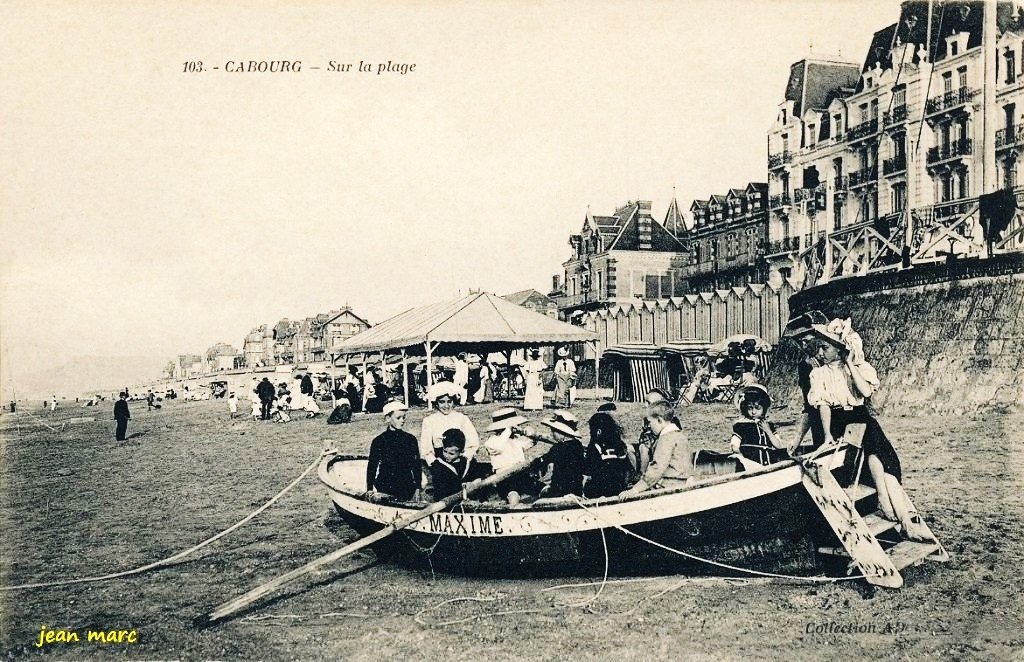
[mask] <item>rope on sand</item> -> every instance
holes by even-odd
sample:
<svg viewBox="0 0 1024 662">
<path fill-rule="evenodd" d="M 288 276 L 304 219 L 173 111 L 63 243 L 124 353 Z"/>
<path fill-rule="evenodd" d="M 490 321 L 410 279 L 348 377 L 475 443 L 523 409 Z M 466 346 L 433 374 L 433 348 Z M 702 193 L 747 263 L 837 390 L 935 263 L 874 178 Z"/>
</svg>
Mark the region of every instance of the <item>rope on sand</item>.
<svg viewBox="0 0 1024 662">
<path fill-rule="evenodd" d="M 136 575 L 170 565 L 209 545 L 237 529 L 251 520 L 271 506 L 293 488 L 313 470 L 318 466 L 324 456 L 335 453 L 333 450 L 325 450 L 323 454 L 316 459 L 295 479 L 268 501 L 233 525 L 217 534 L 187 549 L 165 558 L 134 569 L 105 575 L 50 582 L 42 582 L 0 587 L 0 591 L 9 591 L 34 588 L 55 587 L 75 584 L 99 582 Z"/>
<path fill-rule="evenodd" d="M 696 561 L 736 572 L 745 573 L 761 577 L 823 583 L 831 583 L 850 580 L 865 579 L 866 575 L 858 575 L 841 577 L 805 576 L 791 575 L 761 571 L 731 565 L 702 557 L 676 549 L 645 537 L 615 523 L 609 522 L 603 518 L 592 509 L 586 506 L 578 496 L 570 495 L 581 509 L 593 514 L 595 518 L 625 533 L 646 543 L 664 550 Z"/>
</svg>

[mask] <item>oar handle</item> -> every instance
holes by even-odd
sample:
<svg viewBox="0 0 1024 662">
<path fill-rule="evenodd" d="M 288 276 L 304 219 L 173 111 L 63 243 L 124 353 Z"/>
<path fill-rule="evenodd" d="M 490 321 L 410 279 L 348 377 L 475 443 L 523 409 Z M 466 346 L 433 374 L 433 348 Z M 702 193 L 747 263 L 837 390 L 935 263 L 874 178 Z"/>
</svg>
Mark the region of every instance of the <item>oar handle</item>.
<svg viewBox="0 0 1024 662">
<path fill-rule="evenodd" d="M 474 482 L 466 485 L 463 492 L 459 492 L 388 524 L 381 530 L 312 561 L 253 589 L 248 592 L 217 607 L 205 617 L 197 620 L 198 625 L 208 625 L 221 620 L 237 612 L 293 580 L 382 540 L 416 522 L 457 504 L 467 497 L 485 488 L 490 487 L 530 467 L 531 461 L 525 461 L 491 476 L 479 482 Z"/>
</svg>

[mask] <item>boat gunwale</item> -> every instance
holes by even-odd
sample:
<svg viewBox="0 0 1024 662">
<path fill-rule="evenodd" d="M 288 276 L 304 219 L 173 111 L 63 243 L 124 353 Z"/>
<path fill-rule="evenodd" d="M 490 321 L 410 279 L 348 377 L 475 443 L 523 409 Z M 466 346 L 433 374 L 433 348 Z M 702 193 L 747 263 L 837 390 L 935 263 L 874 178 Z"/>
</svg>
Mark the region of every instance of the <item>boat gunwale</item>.
<svg viewBox="0 0 1024 662">
<path fill-rule="evenodd" d="M 592 499 L 580 497 L 580 501 L 587 506 L 600 507 L 631 503 L 666 496 L 679 495 L 731 482 L 738 482 L 744 479 L 752 479 L 793 468 L 799 468 L 800 463 L 819 459 L 842 450 L 848 445 L 841 443 L 836 445 L 822 447 L 803 456 L 798 460 L 791 459 L 754 469 L 716 476 L 677 487 L 654 489 L 626 496 L 603 497 Z M 318 467 L 318 479 L 331 491 L 365 503 L 409 510 L 421 510 L 433 502 L 403 501 L 386 497 L 380 500 L 366 499 L 366 490 L 354 490 L 341 488 L 331 482 L 330 467 L 337 462 L 364 461 L 368 459 L 365 455 L 335 453 L 325 457 Z M 534 502 L 512 506 L 505 503 L 495 503 L 467 500 L 480 508 L 474 508 L 474 512 L 517 514 L 579 509 L 579 505 L 573 500 L 558 499 L 544 503 Z"/>
</svg>

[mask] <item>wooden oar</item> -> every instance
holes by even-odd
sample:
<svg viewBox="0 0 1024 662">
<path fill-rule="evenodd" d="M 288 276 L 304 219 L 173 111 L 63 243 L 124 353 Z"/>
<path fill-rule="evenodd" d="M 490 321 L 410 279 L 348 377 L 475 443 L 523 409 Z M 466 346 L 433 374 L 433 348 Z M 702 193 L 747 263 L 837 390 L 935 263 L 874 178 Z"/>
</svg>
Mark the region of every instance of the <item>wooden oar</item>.
<svg viewBox="0 0 1024 662">
<path fill-rule="evenodd" d="M 464 492 L 454 494 L 423 509 L 396 520 L 379 531 L 328 554 L 320 557 L 267 583 L 261 585 L 238 597 L 219 606 L 209 614 L 197 620 L 196 625 L 205 626 L 224 619 L 295 579 L 382 540 L 414 523 L 457 504 L 469 496 L 483 489 L 494 485 L 530 467 L 532 461 L 528 460 L 502 471 L 479 482 L 464 485 Z"/>
</svg>

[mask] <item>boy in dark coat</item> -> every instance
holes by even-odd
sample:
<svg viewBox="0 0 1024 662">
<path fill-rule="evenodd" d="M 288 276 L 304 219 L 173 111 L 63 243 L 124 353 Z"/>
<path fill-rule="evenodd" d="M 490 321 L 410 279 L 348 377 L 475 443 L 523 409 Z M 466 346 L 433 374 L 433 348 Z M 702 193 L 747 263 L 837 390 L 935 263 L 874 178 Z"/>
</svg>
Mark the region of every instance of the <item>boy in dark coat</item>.
<svg viewBox="0 0 1024 662">
<path fill-rule="evenodd" d="M 479 462 L 474 458 L 466 458 L 463 454 L 467 440 L 461 429 L 454 428 L 445 431 L 442 436 L 442 446 L 440 454 L 430 466 L 434 500 L 440 500 L 461 491 L 463 484 L 488 477 L 493 473 L 490 463 Z"/>
<path fill-rule="evenodd" d="M 367 467 L 367 491 L 389 495 L 403 501 L 416 500 L 422 480 L 422 473 L 417 438 L 403 430 L 407 409 L 406 405 L 400 401 L 392 401 L 385 406 L 383 412 L 388 428 L 371 442 Z"/>
</svg>

